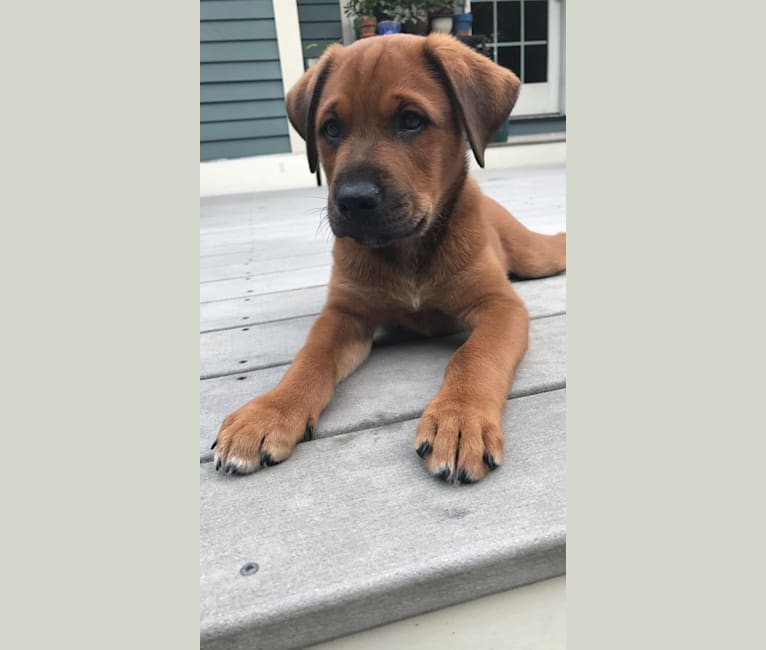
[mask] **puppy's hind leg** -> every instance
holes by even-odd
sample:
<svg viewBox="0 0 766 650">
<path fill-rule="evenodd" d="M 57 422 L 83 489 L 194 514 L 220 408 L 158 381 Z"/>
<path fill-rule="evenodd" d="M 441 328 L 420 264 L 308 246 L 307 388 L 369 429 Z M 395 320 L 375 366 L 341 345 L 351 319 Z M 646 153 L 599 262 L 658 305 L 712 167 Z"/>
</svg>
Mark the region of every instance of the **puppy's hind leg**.
<svg viewBox="0 0 766 650">
<path fill-rule="evenodd" d="M 524 278 L 539 278 L 554 275 L 566 270 L 566 233 L 562 232 L 554 235 L 547 235 L 531 231 L 522 224 L 505 210 L 501 208 L 500 210 L 492 210 L 492 223 L 498 234 L 506 258 L 509 275 Z"/>
</svg>

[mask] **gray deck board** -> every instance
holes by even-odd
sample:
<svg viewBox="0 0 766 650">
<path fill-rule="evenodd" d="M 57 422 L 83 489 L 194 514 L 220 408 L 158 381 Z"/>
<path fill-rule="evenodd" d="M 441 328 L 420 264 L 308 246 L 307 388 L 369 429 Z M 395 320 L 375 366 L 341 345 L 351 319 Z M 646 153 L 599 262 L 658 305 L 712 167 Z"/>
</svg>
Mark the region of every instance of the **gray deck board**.
<svg viewBox="0 0 766 650">
<path fill-rule="evenodd" d="M 247 262 L 256 258 L 260 261 L 277 260 L 290 256 L 311 255 L 331 251 L 332 241 L 315 240 L 307 242 L 296 242 L 288 238 L 284 238 L 280 241 L 272 242 L 268 246 L 258 245 L 254 242 L 246 239 L 238 244 L 238 249 L 234 250 L 224 248 L 222 252 L 214 252 L 200 255 L 200 269 L 210 269 L 220 266 L 224 266 Z"/>
<path fill-rule="evenodd" d="M 248 307 L 259 302 L 256 297 L 247 302 L 243 299 L 238 304 L 240 308 L 235 315 L 231 314 L 231 329 L 202 333 L 200 337 L 201 375 L 205 379 L 226 374 L 236 373 L 261 367 L 289 362 L 303 344 L 321 306 L 304 317 L 299 317 L 257 325 L 256 315 L 249 319 L 251 326 L 246 330 L 242 328 L 242 316 L 251 315 Z M 565 312 L 565 276 L 559 276 L 545 279 L 515 283 L 515 287 L 527 306 L 532 319 Z M 286 309 L 295 309 L 291 295 L 280 295 Z M 222 303 L 210 303 L 214 308 Z"/>
<path fill-rule="evenodd" d="M 338 386 L 334 399 L 322 415 L 314 441 L 299 445 L 290 461 L 246 477 L 226 477 L 214 471 L 209 448 L 225 415 L 278 383 L 325 301 L 332 239 L 323 217 L 326 187 L 211 198 L 201 200 L 200 245 L 200 329 L 201 375 L 200 390 L 200 500 L 201 648 L 209 649 L 296 648 L 565 573 L 565 496 L 566 276 L 513 283 L 532 315 L 529 350 L 518 369 L 504 415 L 505 465 L 476 485 L 455 487 L 430 478 L 412 447 L 418 418 L 441 384 L 446 363 L 468 334 L 439 338 L 377 341 L 368 362 Z M 565 230 L 565 176 L 563 166 L 483 171 L 474 174 L 482 188 L 530 228 L 549 233 Z M 238 572 L 246 562 L 258 562 L 259 572 L 245 577 Z"/>
<path fill-rule="evenodd" d="M 419 416 L 441 385 L 444 370 L 450 358 L 465 338 L 464 334 L 449 337 L 404 343 L 373 349 L 369 359 L 354 373 L 339 385 L 332 401 L 320 418 L 315 436 L 319 438 L 372 426 L 377 422 L 391 422 Z M 276 385 L 286 370 L 284 365 L 201 381 L 200 449 L 201 461 L 213 459 L 210 447 L 224 416 L 250 399 Z M 566 321 L 563 315 L 531 321 L 529 348 L 517 371 L 510 395 L 521 395 L 565 386 Z"/>
<path fill-rule="evenodd" d="M 250 278 L 245 277 L 200 284 L 200 301 L 204 302 L 271 293 L 327 284 L 330 276 L 331 264 L 327 264 L 307 268 L 259 274 Z"/>
<path fill-rule="evenodd" d="M 222 243 L 214 242 L 206 244 L 200 242 L 200 252 L 203 262 L 216 257 L 221 258 L 226 255 L 233 255 L 245 253 L 253 253 L 273 258 L 275 253 L 279 255 L 290 255 L 301 252 L 316 252 L 327 249 L 332 244 L 330 237 L 322 232 L 314 234 L 314 228 L 307 229 L 299 224 L 295 225 L 298 229 L 298 234 L 293 235 L 289 232 L 294 225 L 286 222 L 281 227 L 273 230 L 268 239 L 260 239 L 250 233 L 243 233 L 227 242 Z"/>
<path fill-rule="evenodd" d="M 249 296 L 212 301 L 201 304 L 200 315 L 200 333 L 224 329 L 242 327 L 268 321 L 318 314 L 325 302 L 327 289 L 325 284 L 318 287 L 261 295 L 256 299 Z M 516 281 L 513 286 L 525 302 L 531 314 L 537 316 L 565 310 L 565 275 L 531 281 Z M 257 339 L 258 333 L 250 335 Z"/>
<path fill-rule="evenodd" d="M 238 327 L 244 328 L 253 324 L 283 319 L 297 318 L 309 315 L 318 314 L 326 300 L 327 286 L 321 285 L 316 287 L 296 289 L 291 291 L 260 295 L 256 300 L 249 296 L 207 302 L 200 305 L 200 333 L 216 330 Z"/>
<path fill-rule="evenodd" d="M 280 271 L 296 270 L 331 264 L 332 260 L 330 251 L 289 255 L 283 255 L 277 258 L 271 258 L 265 259 L 255 256 L 247 261 L 223 266 L 212 267 L 201 269 L 200 278 L 201 283 L 239 278 Z"/>
<path fill-rule="evenodd" d="M 320 440 L 299 446 L 290 462 L 242 479 L 225 478 L 206 464 L 201 466 L 201 640 L 203 649 L 295 648 L 565 573 L 565 391 L 556 391 L 509 401 L 506 411 L 506 463 L 485 480 L 465 490 L 432 480 L 411 446 L 412 421 Z M 256 562 L 260 569 L 252 575 L 240 576 L 240 568 L 247 562 Z"/>
</svg>

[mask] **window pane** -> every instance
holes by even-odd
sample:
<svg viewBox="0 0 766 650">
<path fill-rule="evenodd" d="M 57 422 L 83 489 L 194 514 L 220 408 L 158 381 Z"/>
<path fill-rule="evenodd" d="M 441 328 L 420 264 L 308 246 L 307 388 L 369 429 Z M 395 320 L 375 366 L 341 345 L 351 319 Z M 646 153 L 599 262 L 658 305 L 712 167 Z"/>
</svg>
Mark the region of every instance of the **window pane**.
<svg viewBox="0 0 766 650">
<path fill-rule="evenodd" d="M 547 82 L 547 45 L 531 45 L 525 47 L 524 55 L 525 59 L 524 66 L 524 83 Z"/>
<path fill-rule="evenodd" d="M 507 2 L 497 2 L 498 30 L 497 42 L 516 42 L 521 40 L 521 22 L 520 1 L 513 1 Z"/>
<path fill-rule="evenodd" d="M 524 37 L 525 41 L 536 40 L 547 40 L 548 34 L 548 4 L 547 0 L 526 0 L 524 8 Z"/>
<path fill-rule="evenodd" d="M 494 31 L 493 26 L 493 11 L 491 2 L 473 2 L 471 5 L 471 12 L 473 16 L 472 31 L 473 35 L 482 35 L 487 36 L 490 40 L 494 40 L 493 35 Z"/>
<path fill-rule="evenodd" d="M 520 62 L 520 46 L 502 46 L 497 48 L 498 50 L 498 63 L 503 66 L 513 71 L 517 76 L 521 77 Z"/>
</svg>

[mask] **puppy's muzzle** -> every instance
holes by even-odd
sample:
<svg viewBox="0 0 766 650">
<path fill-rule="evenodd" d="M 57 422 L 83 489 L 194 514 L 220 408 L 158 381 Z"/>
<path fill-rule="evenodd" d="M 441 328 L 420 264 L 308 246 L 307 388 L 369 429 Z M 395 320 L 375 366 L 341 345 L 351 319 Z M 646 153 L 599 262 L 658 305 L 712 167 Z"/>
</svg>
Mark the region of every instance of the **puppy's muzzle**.
<svg viewBox="0 0 766 650">
<path fill-rule="evenodd" d="M 401 199 L 391 196 L 380 184 L 372 179 L 358 179 L 340 180 L 335 183 L 330 199 L 330 224 L 334 234 L 338 237 L 350 237 L 363 246 L 382 247 L 419 231 L 419 224 L 414 223 L 403 207 Z"/>
</svg>

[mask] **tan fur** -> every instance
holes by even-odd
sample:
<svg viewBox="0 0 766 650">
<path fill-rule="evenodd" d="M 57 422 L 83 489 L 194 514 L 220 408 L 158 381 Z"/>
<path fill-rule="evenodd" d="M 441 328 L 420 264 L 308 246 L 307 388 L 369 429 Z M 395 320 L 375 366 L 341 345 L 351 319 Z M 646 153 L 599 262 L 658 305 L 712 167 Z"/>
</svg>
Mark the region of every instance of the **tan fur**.
<svg viewBox="0 0 766 650">
<path fill-rule="evenodd" d="M 330 47 L 317 65 L 306 73 L 286 97 L 290 121 L 306 140 L 310 167 L 321 161 L 332 194 L 334 176 L 374 161 L 386 171 L 386 188 L 401 198 L 396 219 L 424 224 L 422 231 L 379 248 L 364 247 L 348 237 L 336 239 L 327 303 L 303 346 L 278 386 L 226 417 L 219 433 L 215 461 L 228 472 L 243 473 L 287 459 L 298 442 L 313 431 L 338 382 L 366 358 L 376 326 L 403 326 L 424 334 L 439 334 L 462 326 L 473 332 L 448 363 L 441 389 L 427 407 L 416 431 L 415 446 L 431 473 L 456 483 L 480 480 L 504 459 L 501 416 L 516 367 L 528 346 L 528 313 L 507 279 L 509 273 L 524 277 L 543 277 L 565 270 L 565 234 L 546 236 L 529 231 L 496 202 L 482 194 L 475 181 L 466 176 L 466 149 L 469 143 L 480 164 L 489 138 L 508 115 L 520 91 L 517 77 L 445 35 L 423 37 L 400 35 L 361 40 L 346 48 Z M 431 124 L 410 141 L 392 134 L 391 121 L 405 106 L 427 116 Z M 344 124 L 341 146 L 333 146 L 319 131 L 330 115 Z"/>
</svg>

